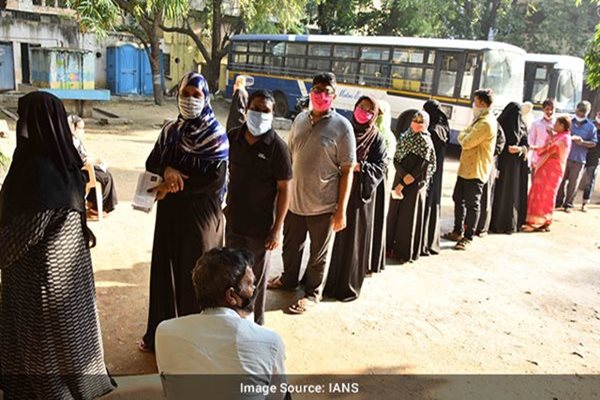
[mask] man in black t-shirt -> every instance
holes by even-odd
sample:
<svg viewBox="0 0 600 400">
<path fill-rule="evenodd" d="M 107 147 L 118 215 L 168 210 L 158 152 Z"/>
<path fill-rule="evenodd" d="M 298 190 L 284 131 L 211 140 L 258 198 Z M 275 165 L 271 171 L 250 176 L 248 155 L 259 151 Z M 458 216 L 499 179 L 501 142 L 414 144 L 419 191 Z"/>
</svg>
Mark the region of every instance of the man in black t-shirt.
<svg viewBox="0 0 600 400">
<path fill-rule="evenodd" d="M 232 129 L 228 134 L 230 145 L 230 177 L 225 214 L 227 219 L 226 236 L 226 246 L 234 248 L 244 248 L 253 252 L 255 257 L 253 269 L 256 279 L 256 300 L 254 312 L 255 322 L 261 325 L 264 323 L 264 314 L 267 278 L 270 252 L 280 246 L 283 224 L 289 205 L 290 182 L 292 178 L 292 169 L 290 152 L 286 144 L 272 128 L 274 99 L 271 91 L 259 90 L 250 94 L 246 115 L 246 121 L 242 126 Z"/>
</svg>

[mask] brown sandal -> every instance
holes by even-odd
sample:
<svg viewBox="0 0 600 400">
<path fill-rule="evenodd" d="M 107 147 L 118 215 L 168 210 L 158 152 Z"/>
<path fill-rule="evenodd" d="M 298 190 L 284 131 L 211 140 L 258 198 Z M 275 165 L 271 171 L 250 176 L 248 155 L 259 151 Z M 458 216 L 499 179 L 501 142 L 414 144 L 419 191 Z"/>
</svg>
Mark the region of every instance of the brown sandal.
<svg viewBox="0 0 600 400">
<path fill-rule="evenodd" d="M 298 314 L 303 314 L 308 311 L 312 309 L 316 304 L 316 302 L 308 299 L 309 298 L 301 298 L 294 304 L 289 307 L 289 311 L 290 313 L 300 315 Z"/>
</svg>

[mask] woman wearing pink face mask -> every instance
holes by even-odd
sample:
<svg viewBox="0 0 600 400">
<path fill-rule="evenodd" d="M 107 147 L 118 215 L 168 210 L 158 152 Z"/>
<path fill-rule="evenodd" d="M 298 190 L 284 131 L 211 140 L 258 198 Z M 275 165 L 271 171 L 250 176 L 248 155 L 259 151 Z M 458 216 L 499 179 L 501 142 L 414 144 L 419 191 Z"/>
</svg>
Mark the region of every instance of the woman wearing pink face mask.
<svg viewBox="0 0 600 400">
<path fill-rule="evenodd" d="M 388 157 L 384 138 L 375 126 L 379 108 L 376 100 L 368 96 L 362 96 L 356 103 L 351 121 L 356 141 L 356 153 L 358 163 L 354 169 L 354 176 L 346 214 L 347 224 L 346 229 L 336 234 L 330 267 L 323 295 L 343 301 L 350 301 L 358 298 L 364 278 L 371 267 L 372 260 L 371 251 L 373 245 L 375 208 L 376 204 L 373 200 L 377 189 L 387 172 Z M 383 223 L 375 224 L 382 230 Z"/>
<path fill-rule="evenodd" d="M 436 168 L 436 159 L 433 142 L 428 132 L 429 116 L 426 111 L 419 111 L 414 115 L 409 129 L 400 135 L 394 160 L 396 174 L 393 185 L 394 196 L 392 198 L 388 215 L 386 244 L 389 256 L 398 260 L 402 263 L 416 261 L 421 254 L 424 246 L 423 236 L 427 190 Z"/>
</svg>

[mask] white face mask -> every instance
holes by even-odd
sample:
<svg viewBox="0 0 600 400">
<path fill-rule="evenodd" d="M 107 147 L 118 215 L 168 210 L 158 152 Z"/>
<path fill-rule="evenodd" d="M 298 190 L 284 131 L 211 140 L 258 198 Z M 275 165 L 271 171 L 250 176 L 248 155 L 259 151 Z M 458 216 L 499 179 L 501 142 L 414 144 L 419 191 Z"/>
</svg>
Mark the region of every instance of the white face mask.
<svg viewBox="0 0 600 400">
<path fill-rule="evenodd" d="M 484 108 L 476 106 L 474 102 L 472 105 L 473 109 L 473 114 L 475 118 L 479 118 L 487 109 L 488 108 Z"/>
<path fill-rule="evenodd" d="M 596 117 L 595 121 L 596 121 L 597 124 L 600 124 L 600 117 Z"/>
<path fill-rule="evenodd" d="M 203 110 L 205 106 L 205 102 L 204 98 L 198 98 L 190 96 L 191 97 L 180 97 L 178 101 L 178 105 L 180 113 L 184 119 L 189 120 L 196 119 L 201 115 Z"/>
<path fill-rule="evenodd" d="M 586 117 L 582 117 L 576 116 L 575 119 L 579 122 L 584 122 L 586 119 Z"/>
<path fill-rule="evenodd" d="M 260 136 L 268 132 L 272 128 L 273 114 L 271 113 L 265 113 L 252 110 L 248 110 L 247 115 L 246 122 L 248 129 L 253 136 Z"/>
</svg>

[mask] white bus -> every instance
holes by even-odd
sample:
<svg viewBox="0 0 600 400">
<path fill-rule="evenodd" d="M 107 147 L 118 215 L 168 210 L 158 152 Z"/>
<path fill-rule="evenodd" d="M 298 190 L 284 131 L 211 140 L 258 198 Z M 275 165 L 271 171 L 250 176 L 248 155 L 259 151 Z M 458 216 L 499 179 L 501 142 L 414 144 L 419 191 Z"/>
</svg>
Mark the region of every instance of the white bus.
<svg viewBox="0 0 600 400">
<path fill-rule="evenodd" d="M 509 101 L 522 101 L 525 64 L 525 51 L 517 47 L 499 42 L 375 36 L 376 37 L 313 35 L 237 35 L 232 38 L 232 49 L 229 56 L 227 96 L 232 96 L 232 87 L 236 76 L 241 74 L 250 76 L 254 79 L 253 89 L 268 89 L 274 92 L 277 101 L 275 113 L 279 116 L 290 116 L 294 111 L 297 99 L 307 94 L 310 89 L 312 76 L 319 72 L 328 71 L 335 73 L 338 81 L 338 97 L 335 103 L 336 109 L 349 117 L 357 98 L 366 93 L 390 103 L 394 118 L 407 109 L 420 109 L 427 99 L 436 99 L 440 101 L 448 113 L 454 139 L 457 133 L 472 121 L 472 105 L 474 91 L 481 87 L 493 88 L 496 98 L 494 109 L 502 109 Z"/>
<path fill-rule="evenodd" d="M 524 100 L 533 102 L 535 109 L 541 112 L 543 101 L 548 98 L 555 99 L 556 112 L 574 114 L 576 105 L 582 100 L 584 65 L 584 60 L 576 57 L 561 55 L 539 54 L 526 54 Z"/>
</svg>

